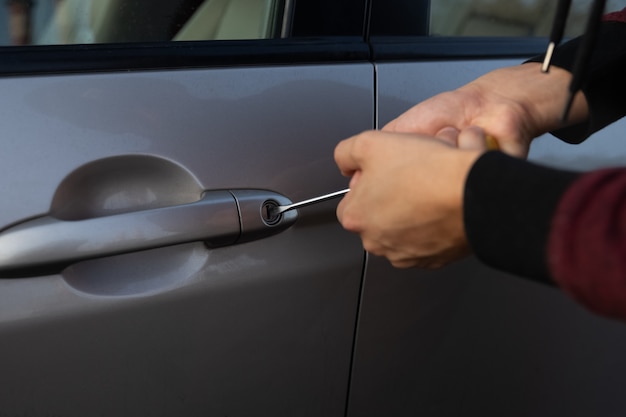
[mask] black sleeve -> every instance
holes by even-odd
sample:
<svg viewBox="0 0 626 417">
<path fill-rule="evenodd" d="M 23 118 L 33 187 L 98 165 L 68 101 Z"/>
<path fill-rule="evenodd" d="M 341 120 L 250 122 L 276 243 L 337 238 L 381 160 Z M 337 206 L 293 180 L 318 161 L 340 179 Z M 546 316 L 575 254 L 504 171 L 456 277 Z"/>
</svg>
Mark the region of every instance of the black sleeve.
<svg viewBox="0 0 626 417">
<path fill-rule="evenodd" d="M 618 22 L 603 22 L 597 40 L 597 44 L 593 52 L 589 69 L 589 76 L 582 89 L 587 99 L 590 111 L 590 116 L 587 122 L 552 132 L 554 135 L 569 143 L 580 143 L 592 134 L 626 115 L 626 24 Z M 577 38 L 556 48 L 552 61 L 553 65 L 572 71 L 581 38 Z M 543 62 L 543 56 L 537 56 L 526 62 Z"/>
<path fill-rule="evenodd" d="M 547 259 L 547 241 L 551 225 L 551 219 L 563 194 L 571 184 L 580 174 L 548 168 L 509 156 L 501 152 L 491 151 L 481 156 L 472 167 L 466 181 L 464 200 L 464 222 L 468 241 L 477 258 L 489 265 L 512 273 L 547 283 L 551 283 Z"/>
</svg>

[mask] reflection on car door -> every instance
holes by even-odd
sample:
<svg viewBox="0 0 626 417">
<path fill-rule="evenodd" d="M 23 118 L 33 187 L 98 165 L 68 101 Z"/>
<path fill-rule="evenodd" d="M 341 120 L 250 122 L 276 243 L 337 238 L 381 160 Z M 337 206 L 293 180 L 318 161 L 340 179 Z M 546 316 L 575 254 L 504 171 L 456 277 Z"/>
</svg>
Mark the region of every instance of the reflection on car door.
<svg viewBox="0 0 626 417">
<path fill-rule="evenodd" d="M 326 415 L 344 415 L 363 259 L 359 239 L 343 231 L 335 219 L 333 201 L 300 210 L 295 225 L 275 235 L 234 245 L 212 246 L 196 241 L 72 262 L 67 266 L 3 272 L 0 284 L 0 415 L 60 416 Z M 332 160 L 332 150 L 339 139 L 373 126 L 373 68 L 368 62 L 324 65 L 250 66 L 187 70 L 17 76 L 0 79 L 4 153 L 0 154 L 0 187 L 3 196 L 0 223 L 4 229 L 48 215 L 62 221 L 69 228 L 107 216 L 139 216 L 150 227 L 153 213 L 198 201 L 215 191 L 269 190 L 294 201 L 346 187 Z M 120 230 L 119 240 L 133 239 L 136 229 Z M 162 233 L 177 233 L 166 224 L 152 223 Z M 76 242 L 78 251 L 94 242 Z M 208 210 L 207 216 L 220 216 L 220 212 Z"/>
</svg>

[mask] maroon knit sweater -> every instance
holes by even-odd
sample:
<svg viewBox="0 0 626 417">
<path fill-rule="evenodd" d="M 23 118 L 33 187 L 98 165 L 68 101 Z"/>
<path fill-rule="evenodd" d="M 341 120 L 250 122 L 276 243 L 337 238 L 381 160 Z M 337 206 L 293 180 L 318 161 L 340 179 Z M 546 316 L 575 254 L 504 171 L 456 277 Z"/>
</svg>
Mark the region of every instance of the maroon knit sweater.
<svg viewBox="0 0 626 417">
<path fill-rule="evenodd" d="M 465 224 L 469 242 L 478 258 L 495 267 L 540 281 L 554 283 L 591 310 L 603 315 L 626 320 L 626 168 L 605 169 L 583 174 L 552 169 L 510 157 L 499 152 L 488 152 L 474 164 L 466 182 L 464 208 Z M 589 120 L 583 124 L 553 133 L 568 142 L 577 144 L 599 129 L 626 115 L 626 38 L 626 9 L 606 16 L 598 38 L 599 42 L 592 58 L 589 78 L 583 88 L 590 110 Z M 557 48 L 553 64 L 571 70 L 579 41 L 577 39 Z M 532 62 L 541 62 L 544 57 L 535 57 Z"/>
</svg>

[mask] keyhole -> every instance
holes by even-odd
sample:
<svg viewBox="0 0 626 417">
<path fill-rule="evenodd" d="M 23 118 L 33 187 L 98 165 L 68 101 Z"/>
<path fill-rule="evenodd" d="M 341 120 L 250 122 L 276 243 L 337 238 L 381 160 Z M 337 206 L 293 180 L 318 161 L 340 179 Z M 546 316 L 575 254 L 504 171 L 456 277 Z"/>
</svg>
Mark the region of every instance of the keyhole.
<svg viewBox="0 0 626 417">
<path fill-rule="evenodd" d="M 263 221 L 266 225 L 271 226 L 275 225 L 280 222 L 281 218 L 282 218 L 282 214 L 278 213 L 278 204 L 273 201 L 269 200 L 264 202 L 261 209 L 261 214 Z"/>
</svg>

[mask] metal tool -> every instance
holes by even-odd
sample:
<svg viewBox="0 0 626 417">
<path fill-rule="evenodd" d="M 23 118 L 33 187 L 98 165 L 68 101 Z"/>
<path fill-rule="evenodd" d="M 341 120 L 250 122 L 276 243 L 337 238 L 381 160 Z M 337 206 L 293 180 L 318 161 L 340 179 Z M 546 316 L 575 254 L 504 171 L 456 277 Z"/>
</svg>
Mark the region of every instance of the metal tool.
<svg viewBox="0 0 626 417">
<path fill-rule="evenodd" d="M 277 216 L 287 211 L 307 206 L 342 196 L 349 192 L 350 188 L 334 192 L 306 200 L 291 204 L 287 205 L 276 206 L 273 211 L 271 215 Z"/>
<path fill-rule="evenodd" d="M 547 73 L 549 70 L 554 50 L 562 40 L 571 4 L 571 0 L 559 0 L 559 1 L 555 15 L 547 51 L 542 66 L 542 72 Z"/>
<path fill-rule="evenodd" d="M 271 211 L 267 213 L 267 218 L 277 218 L 281 214 L 287 211 L 307 206 L 343 196 L 351 190 L 348 188 L 343 190 L 338 191 L 327 194 L 287 205 L 273 206 L 269 207 Z M 486 138 L 486 145 L 488 150 L 499 150 L 499 146 L 497 140 L 493 136 L 487 135 Z"/>
</svg>

